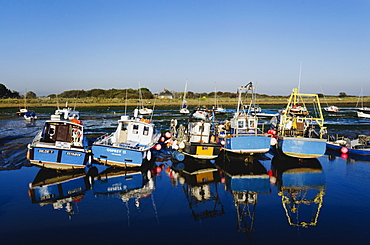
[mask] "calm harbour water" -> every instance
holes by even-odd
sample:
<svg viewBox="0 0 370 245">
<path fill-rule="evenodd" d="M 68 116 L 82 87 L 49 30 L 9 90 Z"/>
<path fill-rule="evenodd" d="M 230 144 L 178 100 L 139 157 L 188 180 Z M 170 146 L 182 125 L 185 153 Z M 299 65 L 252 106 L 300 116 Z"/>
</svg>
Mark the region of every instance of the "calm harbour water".
<svg viewBox="0 0 370 245">
<path fill-rule="evenodd" d="M 297 170 L 297 163 L 277 158 L 271 153 L 250 158 L 221 155 L 216 161 L 185 161 L 183 171 L 170 170 L 171 163 L 165 153 L 160 154 L 154 163 L 138 171 L 107 171 L 92 179 L 83 173 L 57 174 L 30 165 L 26 158 L 26 148 L 53 110 L 36 111 L 40 120 L 28 125 L 23 119 L 15 117 L 13 110 L 0 111 L 0 225 L 1 244 L 200 244 L 368 244 L 370 237 L 368 221 L 370 217 L 368 209 L 370 202 L 370 160 L 345 159 L 339 156 L 326 155 L 315 160 L 302 163 Z M 95 108 L 80 110 L 86 132 L 90 138 L 114 131 L 118 117 L 124 112 L 122 108 Z M 354 137 L 358 134 L 370 134 L 370 120 L 356 118 L 353 108 L 340 108 L 342 112 L 326 116 L 326 124 L 330 133 L 339 133 Z M 171 118 L 183 119 L 175 108 L 157 108 L 153 119 L 165 131 Z M 55 193 L 48 205 L 35 195 L 43 185 L 53 186 Z M 237 174 L 245 176 L 233 183 L 228 176 Z M 270 172 L 271 178 L 257 178 Z M 241 166 L 235 170 L 231 164 Z M 240 182 L 245 191 L 239 188 Z M 201 168 L 200 174 L 194 175 Z"/>
</svg>

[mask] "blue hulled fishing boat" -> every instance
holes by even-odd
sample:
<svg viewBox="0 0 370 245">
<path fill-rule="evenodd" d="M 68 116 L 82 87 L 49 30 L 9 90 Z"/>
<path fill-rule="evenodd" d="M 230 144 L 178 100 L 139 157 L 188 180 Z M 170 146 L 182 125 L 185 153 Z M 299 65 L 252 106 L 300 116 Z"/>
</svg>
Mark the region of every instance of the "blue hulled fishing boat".
<svg viewBox="0 0 370 245">
<path fill-rule="evenodd" d="M 224 124 L 218 127 L 218 137 L 225 141 L 224 150 L 236 153 L 265 153 L 269 151 L 270 147 L 270 142 L 271 138 L 263 134 L 262 129 L 258 127 L 258 118 L 256 115 L 252 115 L 253 110 L 251 109 L 255 108 L 252 81 L 248 85 L 244 86 L 238 88 L 239 97 L 238 98 L 238 104 L 237 109 L 232 119 Z M 242 95 L 245 91 L 247 93 L 251 90 L 252 98 L 248 106 L 243 105 Z"/>
<path fill-rule="evenodd" d="M 50 120 L 46 121 L 43 128 L 35 137 L 31 144 L 28 145 L 28 150 L 27 157 L 31 163 L 37 166 L 45 168 L 61 170 L 65 170 L 82 169 L 91 162 L 91 151 L 87 139 L 84 135 L 84 129 L 81 121 L 76 119 L 68 120 L 61 120 L 59 115 L 52 115 Z"/>
<path fill-rule="evenodd" d="M 110 166 L 121 167 L 140 167 L 145 162 L 151 160 L 151 149 L 158 141 L 160 137 L 160 132 L 155 128 L 155 124 L 144 118 L 138 116 L 138 109 L 134 109 L 134 118 L 129 118 L 129 116 L 121 116 L 121 120 L 118 120 L 118 125 L 116 131 L 109 135 L 103 135 L 94 142 L 92 146 L 93 158 L 102 164 Z"/>
<path fill-rule="evenodd" d="M 279 117 L 274 125 L 277 130 L 277 150 L 290 157 L 303 158 L 316 158 L 325 154 L 326 146 L 326 139 L 322 139 L 326 132 L 326 127 L 324 127 L 324 119 L 320 104 L 319 98 L 317 94 L 303 94 L 298 92 L 298 89 L 294 89 L 290 97 L 286 108 L 280 113 Z M 309 100 L 314 103 L 313 107 L 315 110 L 315 116 L 311 116 L 308 111 L 306 105 Z M 301 108 L 298 112 L 297 108 Z M 318 130 L 314 129 L 318 126 Z"/>
</svg>

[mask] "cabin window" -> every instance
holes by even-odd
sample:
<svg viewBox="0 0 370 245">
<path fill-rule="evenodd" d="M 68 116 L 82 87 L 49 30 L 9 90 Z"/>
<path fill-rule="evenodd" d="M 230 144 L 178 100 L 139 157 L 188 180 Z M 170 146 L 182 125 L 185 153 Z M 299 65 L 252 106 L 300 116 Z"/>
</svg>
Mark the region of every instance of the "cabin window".
<svg viewBox="0 0 370 245">
<path fill-rule="evenodd" d="M 243 120 L 239 120 L 238 123 L 238 128 L 244 128 L 244 121 Z"/>
<path fill-rule="evenodd" d="M 143 134 L 143 135 L 147 136 L 149 133 L 149 127 L 145 126 L 144 125 Z"/>
<path fill-rule="evenodd" d="M 55 126 L 51 125 L 50 126 L 48 130 L 48 135 L 49 133 L 50 137 L 54 136 L 55 132 Z"/>
<path fill-rule="evenodd" d="M 254 128 L 255 126 L 255 121 L 256 120 L 253 119 L 249 120 L 249 126 L 250 128 Z"/>
<path fill-rule="evenodd" d="M 133 125 L 133 134 L 138 134 L 139 125 Z"/>
<path fill-rule="evenodd" d="M 56 128 L 55 141 L 67 142 L 71 142 L 71 130 L 69 126 L 70 125 L 58 125 Z"/>
<path fill-rule="evenodd" d="M 122 123 L 121 130 L 122 131 L 127 131 L 128 125 L 127 123 Z"/>
</svg>

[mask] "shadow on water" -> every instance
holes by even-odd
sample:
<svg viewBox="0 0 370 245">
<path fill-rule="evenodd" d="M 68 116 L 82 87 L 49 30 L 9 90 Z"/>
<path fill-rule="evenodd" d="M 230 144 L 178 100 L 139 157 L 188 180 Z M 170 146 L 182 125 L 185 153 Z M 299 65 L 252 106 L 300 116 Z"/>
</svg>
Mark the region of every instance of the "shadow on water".
<svg viewBox="0 0 370 245">
<path fill-rule="evenodd" d="M 319 214 L 323 204 L 323 198 L 325 194 L 326 187 L 325 182 L 325 176 L 321 165 L 318 159 L 311 159 L 281 158 L 275 156 L 272 160 L 273 174 L 276 178 L 276 183 L 279 191 L 278 195 L 281 196 L 281 200 L 288 222 L 291 226 L 307 228 L 309 226 L 316 226 L 318 221 Z"/>
<path fill-rule="evenodd" d="M 33 204 L 39 204 L 41 207 L 50 204 L 54 210 L 65 210 L 70 220 L 73 215 L 79 212 L 77 204 L 82 201 L 88 191 L 91 191 L 95 198 L 116 198 L 121 199 L 128 209 L 129 200 L 134 200 L 135 206 L 138 210 L 140 207 L 140 200 L 151 195 L 155 187 L 155 175 L 154 166 L 153 162 L 141 168 L 115 168 L 111 167 L 106 169 L 100 173 L 93 176 L 86 174 L 84 170 L 62 171 L 58 171 L 46 169 L 40 169 L 34 179 L 32 183 L 30 183 L 28 193 Z"/>
<path fill-rule="evenodd" d="M 217 167 L 222 171 L 225 182 L 226 188 L 232 195 L 237 216 L 237 222 L 238 232 L 243 232 L 251 243 L 252 241 L 252 233 L 254 232 L 254 228 L 256 209 L 258 202 L 258 194 L 271 194 L 270 178 L 265 167 L 260 162 L 264 155 L 247 155 L 249 154 L 241 155 L 223 151 L 216 161 Z"/>
<path fill-rule="evenodd" d="M 221 179 L 220 173 L 214 164 L 214 160 L 205 160 L 195 159 L 191 157 L 185 157 L 183 168 L 180 170 L 171 169 L 170 171 L 171 183 L 175 186 L 180 184 L 184 193 L 190 209 L 191 215 L 195 221 L 205 219 L 221 216 L 225 214 L 224 207 L 218 193 L 218 183 L 220 183 Z"/>
</svg>

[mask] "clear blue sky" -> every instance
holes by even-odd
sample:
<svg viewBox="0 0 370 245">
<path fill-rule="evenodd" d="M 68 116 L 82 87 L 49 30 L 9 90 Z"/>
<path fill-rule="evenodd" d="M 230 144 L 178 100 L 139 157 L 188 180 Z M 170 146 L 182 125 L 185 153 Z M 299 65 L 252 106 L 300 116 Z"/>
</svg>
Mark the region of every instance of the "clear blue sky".
<svg viewBox="0 0 370 245">
<path fill-rule="evenodd" d="M 320 93 L 322 89 L 327 94 L 338 95 L 340 91 L 359 96 L 362 87 L 365 95 L 370 95 L 370 0 L 265 0 L 180 0 L 133 0 L 129 1 L 93 0 L 0 0 L 0 83 L 23 94 L 26 90 L 35 92 L 39 96 L 76 89 L 89 90 L 95 88 L 138 88 L 139 83 L 153 92 L 159 92 L 165 88 L 182 92 L 188 79 L 188 90 L 195 92 L 211 92 L 215 90 L 235 92 L 237 87 L 252 81 L 257 85 L 257 92 L 272 95 L 288 95 L 298 84 L 300 66 L 302 62 L 301 93 Z"/>
</svg>

